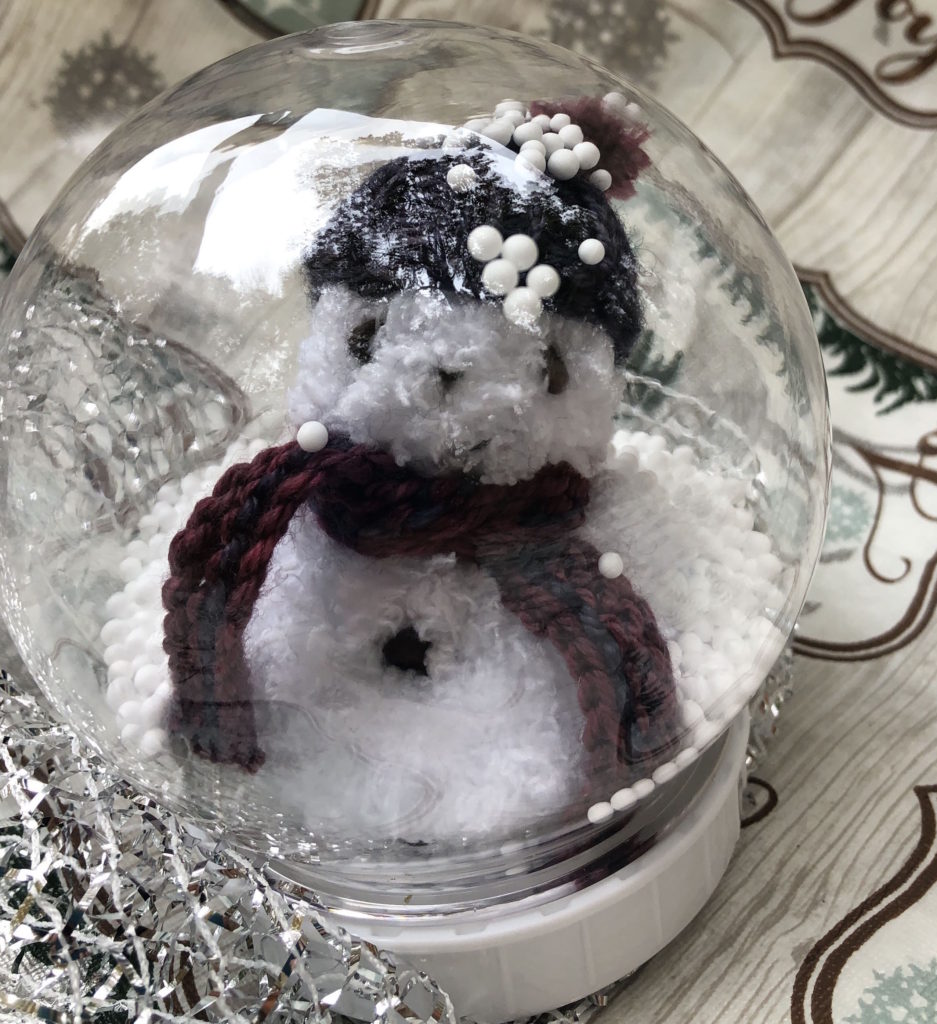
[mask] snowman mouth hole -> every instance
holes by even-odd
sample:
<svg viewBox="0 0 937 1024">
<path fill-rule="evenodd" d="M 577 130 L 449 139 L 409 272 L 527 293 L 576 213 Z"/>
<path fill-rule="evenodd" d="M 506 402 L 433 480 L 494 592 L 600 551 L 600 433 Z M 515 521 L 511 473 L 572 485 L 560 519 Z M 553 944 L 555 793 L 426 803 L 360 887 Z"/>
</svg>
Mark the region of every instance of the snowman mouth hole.
<svg viewBox="0 0 937 1024">
<path fill-rule="evenodd" d="M 385 323 L 384 318 L 379 315 L 367 319 L 353 328 L 348 338 L 347 343 L 348 350 L 352 357 L 362 366 L 372 361 L 375 338 L 378 330 Z"/>
<path fill-rule="evenodd" d="M 417 676 L 428 677 L 429 673 L 426 663 L 426 655 L 432 643 L 421 639 L 417 631 L 412 625 L 407 625 L 385 642 L 382 648 L 382 656 L 385 667 L 391 667 Z"/>
<path fill-rule="evenodd" d="M 545 356 L 545 372 L 548 393 L 552 395 L 562 394 L 568 387 L 570 380 L 568 368 L 555 346 L 551 345 L 547 349 Z"/>
</svg>

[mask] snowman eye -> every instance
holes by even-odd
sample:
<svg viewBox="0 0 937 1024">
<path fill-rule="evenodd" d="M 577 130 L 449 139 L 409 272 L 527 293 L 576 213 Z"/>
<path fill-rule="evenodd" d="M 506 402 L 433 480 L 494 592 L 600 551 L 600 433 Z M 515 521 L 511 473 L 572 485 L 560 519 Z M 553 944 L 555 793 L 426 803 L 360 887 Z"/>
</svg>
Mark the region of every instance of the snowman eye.
<svg viewBox="0 0 937 1024">
<path fill-rule="evenodd" d="M 563 393 L 569 385 L 569 373 L 565 363 L 556 348 L 551 345 L 547 350 L 545 358 L 545 372 L 548 385 L 548 394 L 557 395 Z"/>
<path fill-rule="evenodd" d="M 379 328 L 383 325 L 384 321 L 376 317 L 371 317 L 359 324 L 351 331 L 347 343 L 348 350 L 351 355 L 359 364 L 364 365 L 371 361 L 373 355 L 374 339 Z"/>
</svg>

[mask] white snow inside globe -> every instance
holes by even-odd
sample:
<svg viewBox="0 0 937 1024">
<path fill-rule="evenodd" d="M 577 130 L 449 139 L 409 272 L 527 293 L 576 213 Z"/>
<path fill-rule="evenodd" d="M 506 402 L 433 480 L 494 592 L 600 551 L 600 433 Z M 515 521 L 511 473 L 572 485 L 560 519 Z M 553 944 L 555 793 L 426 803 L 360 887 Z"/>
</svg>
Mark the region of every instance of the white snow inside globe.
<svg viewBox="0 0 937 1024">
<path fill-rule="evenodd" d="M 739 186 L 680 123 L 637 89 L 568 51 L 503 32 L 428 22 L 361 22 L 285 37 L 229 57 L 161 95 L 109 137 L 64 188 L 17 262 L 0 306 L 2 398 L 2 611 L 25 662 L 56 711 L 136 784 L 182 814 L 271 859 L 271 869 L 312 888 L 329 913 L 437 971 L 471 962 L 475 981 L 445 976 L 472 1011 L 503 1020 L 573 999 L 637 966 L 694 916 L 719 878 L 738 828 L 733 802 L 745 741 L 745 708 L 789 638 L 820 549 L 830 462 L 825 382 L 809 313 L 790 264 Z M 675 853 L 719 821 L 705 869 L 693 862 L 657 932 L 578 967 L 528 944 L 532 981 L 477 983 L 500 922 L 532 911 L 571 924 L 589 918 L 588 893 L 641 872 L 674 869 Z"/>
</svg>

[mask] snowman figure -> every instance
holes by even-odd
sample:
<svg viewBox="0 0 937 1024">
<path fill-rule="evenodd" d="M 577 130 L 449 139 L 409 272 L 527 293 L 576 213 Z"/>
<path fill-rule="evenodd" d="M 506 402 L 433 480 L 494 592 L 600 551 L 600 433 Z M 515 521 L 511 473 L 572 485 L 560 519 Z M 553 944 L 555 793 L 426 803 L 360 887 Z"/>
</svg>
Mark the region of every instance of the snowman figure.
<svg viewBox="0 0 937 1024">
<path fill-rule="evenodd" d="M 587 806 L 669 767 L 692 719 L 675 679 L 673 636 L 682 598 L 661 582 L 670 564 L 694 559 L 690 511 L 681 522 L 660 481 L 614 444 L 625 388 L 625 362 L 643 326 L 637 259 L 610 196 L 626 197 L 643 165 L 642 134 L 606 101 L 583 101 L 569 111 L 507 101 L 463 143 L 389 160 L 342 200 L 302 257 L 312 316 L 288 399 L 292 436 L 282 444 L 250 451 L 221 475 L 168 545 L 169 574 L 162 587 L 166 682 L 157 695 L 168 704 L 168 728 L 202 757 L 262 774 L 290 762 L 290 795 L 312 825 L 339 821 L 345 834 L 426 839 L 496 832 L 574 806 Z M 653 549 L 656 508 L 670 512 L 666 559 Z M 625 169 L 618 179 L 596 166 L 602 151 L 582 127 Z M 659 625 L 648 592 L 654 590 L 671 622 Z"/>
</svg>

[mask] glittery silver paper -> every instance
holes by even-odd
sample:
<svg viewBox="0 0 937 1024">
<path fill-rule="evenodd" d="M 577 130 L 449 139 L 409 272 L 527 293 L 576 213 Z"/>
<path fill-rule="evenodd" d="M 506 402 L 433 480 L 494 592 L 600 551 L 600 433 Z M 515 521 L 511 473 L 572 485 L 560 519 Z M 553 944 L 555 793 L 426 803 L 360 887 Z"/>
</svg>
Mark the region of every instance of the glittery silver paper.
<svg viewBox="0 0 937 1024">
<path fill-rule="evenodd" d="M 745 768 L 750 771 L 764 762 L 768 749 L 776 734 L 779 719 L 784 704 L 793 694 L 794 664 L 793 644 L 789 641 L 749 704 L 751 723 Z"/>
<path fill-rule="evenodd" d="M 95 757 L 88 754 L 68 727 L 52 723 L 36 699 L 16 689 L 4 673 L 0 693 L 0 716 L 4 729 L 0 799 L 0 1012 L 5 1020 L 93 1021 L 97 1024 L 202 1020 L 309 1024 L 345 1018 L 390 1024 L 456 1020 L 450 1000 L 429 978 L 396 962 L 393 957 L 335 927 L 316 911 L 313 894 L 277 892 L 265 879 L 262 868 L 138 794 Z"/>
</svg>

